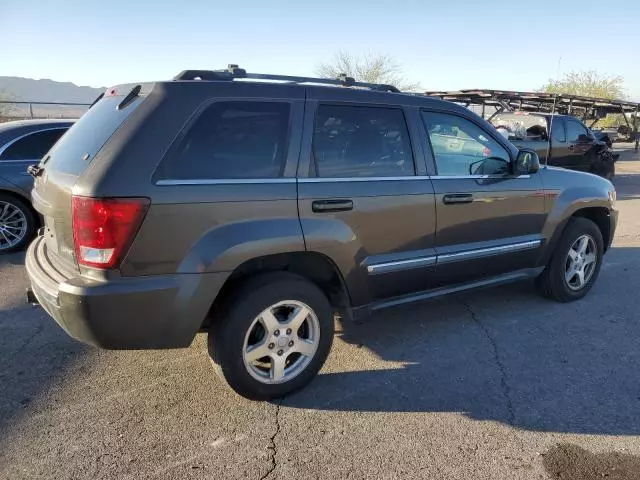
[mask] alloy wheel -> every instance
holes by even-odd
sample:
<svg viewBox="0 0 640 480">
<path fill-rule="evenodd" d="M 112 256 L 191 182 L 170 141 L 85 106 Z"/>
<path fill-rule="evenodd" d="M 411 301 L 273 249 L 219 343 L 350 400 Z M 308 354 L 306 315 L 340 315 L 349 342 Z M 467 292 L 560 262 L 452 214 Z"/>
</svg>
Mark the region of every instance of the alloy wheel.
<svg viewBox="0 0 640 480">
<path fill-rule="evenodd" d="M 585 234 L 577 238 L 570 248 L 566 258 L 565 269 L 565 281 L 567 285 L 571 290 L 576 291 L 580 290 L 586 286 L 593 275 L 597 262 L 598 255 L 595 240 L 589 235 Z"/>
<path fill-rule="evenodd" d="M 28 230 L 28 223 L 25 213 L 16 205 L 12 203 L 4 201 L 0 201 L 0 251 L 7 250 L 12 248 L 23 240 Z"/>
<path fill-rule="evenodd" d="M 289 381 L 304 371 L 313 358 L 319 346 L 320 334 L 320 325 L 317 315 L 309 306 L 301 302 L 293 300 L 285 300 L 269 306 L 254 319 L 245 336 L 243 351 L 243 362 L 249 374 L 258 381 L 267 384 L 275 384 Z"/>
</svg>

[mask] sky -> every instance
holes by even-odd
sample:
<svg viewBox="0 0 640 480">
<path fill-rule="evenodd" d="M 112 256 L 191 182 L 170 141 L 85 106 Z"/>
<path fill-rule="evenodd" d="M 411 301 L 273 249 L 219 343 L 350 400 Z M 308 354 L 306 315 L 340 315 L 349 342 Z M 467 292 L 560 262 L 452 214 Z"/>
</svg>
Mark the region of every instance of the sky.
<svg viewBox="0 0 640 480">
<path fill-rule="evenodd" d="M 624 77 L 627 97 L 640 101 L 640 1 L 540 0 L 500 1 L 434 0 L 322 0 L 318 1 L 264 0 L 158 0 L 154 2 L 143 0 L 0 0 L 0 77 L 6 75 L 69 81 L 77 84 L 104 87 L 120 83 L 169 79 L 183 69 L 218 69 L 235 62 L 250 72 L 313 75 L 319 62 L 328 61 L 340 50 L 356 55 L 385 53 L 402 65 L 406 78 L 429 90 L 451 90 L 469 88 L 532 90 L 571 70 L 592 70 Z"/>
</svg>

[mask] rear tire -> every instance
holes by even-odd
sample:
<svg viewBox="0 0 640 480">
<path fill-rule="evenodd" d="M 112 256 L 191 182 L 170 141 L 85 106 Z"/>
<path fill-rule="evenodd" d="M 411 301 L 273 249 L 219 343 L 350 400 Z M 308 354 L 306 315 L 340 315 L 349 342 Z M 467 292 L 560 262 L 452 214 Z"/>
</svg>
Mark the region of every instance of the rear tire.
<svg viewBox="0 0 640 480">
<path fill-rule="evenodd" d="M 551 259 L 543 272 L 536 280 L 536 285 L 540 294 L 548 298 L 561 302 L 571 302 L 583 298 L 592 287 L 598 276 L 601 267 L 604 250 L 602 234 L 595 223 L 585 218 L 575 217 L 570 219 L 552 255 Z M 591 264 L 592 254 L 595 258 Z M 579 250 L 584 246 L 584 251 Z M 582 270 L 582 277 L 579 275 Z"/>
<path fill-rule="evenodd" d="M 0 254 L 14 251 L 22 249 L 28 244 L 33 237 L 35 232 L 37 223 L 36 218 L 29 204 L 16 196 L 0 192 Z"/>
<path fill-rule="evenodd" d="M 246 398 L 254 400 L 267 400 L 281 397 L 303 387 L 314 378 L 326 360 L 332 344 L 334 333 L 334 324 L 331 306 L 325 294 L 315 285 L 302 277 L 286 273 L 271 273 L 255 277 L 247 281 L 234 291 L 218 310 L 218 318 L 214 319 L 208 338 L 209 353 L 220 374 L 234 391 Z"/>
</svg>

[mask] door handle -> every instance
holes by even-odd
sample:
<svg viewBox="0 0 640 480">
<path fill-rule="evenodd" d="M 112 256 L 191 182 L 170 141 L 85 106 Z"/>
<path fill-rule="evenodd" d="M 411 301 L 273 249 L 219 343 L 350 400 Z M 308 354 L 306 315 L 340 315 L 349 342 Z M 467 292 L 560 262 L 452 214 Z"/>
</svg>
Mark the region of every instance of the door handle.
<svg viewBox="0 0 640 480">
<path fill-rule="evenodd" d="M 576 146 L 572 144 L 571 143 L 568 147 L 569 150 L 573 150 L 575 147 Z"/>
<path fill-rule="evenodd" d="M 329 200 L 317 200 L 312 202 L 312 211 L 317 213 L 326 212 L 334 212 L 349 211 L 353 209 L 353 201 L 348 199 L 331 199 Z"/>
<path fill-rule="evenodd" d="M 443 196 L 443 204 L 456 204 L 473 203 L 473 194 L 449 194 Z"/>
</svg>

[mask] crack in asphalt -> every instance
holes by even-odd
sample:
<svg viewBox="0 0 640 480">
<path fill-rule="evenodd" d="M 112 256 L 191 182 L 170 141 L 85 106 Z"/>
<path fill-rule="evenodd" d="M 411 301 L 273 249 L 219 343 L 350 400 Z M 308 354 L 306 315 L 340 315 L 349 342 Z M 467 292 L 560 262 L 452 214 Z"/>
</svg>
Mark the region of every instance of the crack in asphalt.
<svg viewBox="0 0 640 480">
<path fill-rule="evenodd" d="M 491 334 L 488 329 L 478 317 L 468 302 L 462 302 L 468 311 L 474 323 L 477 324 L 492 347 L 494 360 L 501 374 L 501 386 L 507 409 L 507 423 L 513 427 L 515 423 L 515 414 L 512 400 L 511 399 L 511 392 L 509 384 L 508 384 L 506 371 L 501 359 L 499 349 L 497 343 Z"/>
<path fill-rule="evenodd" d="M 266 480 L 275 470 L 277 466 L 277 451 L 276 438 L 280 432 L 281 428 L 279 416 L 281 407 L 284 400 L 283 396 L 278 403 L 276 407 L 275 421 L 276 429 L 272 436 L 270 438 L 270 444 L 268 448 L 271 452 L 270 458 L 271 466 L 267 472 L 259 480 Z"/>
<path fill-rule="evenodd" d="M 32 342 L 34 338 L 41 334 L 43 330 L 45 325 L 44 322 L 40 322 L 40 323 L 36 328 L 35 332 L 33 333 L 17 348 L 13 354 L 15 356 L 20 353 Z"/>
</svg>

